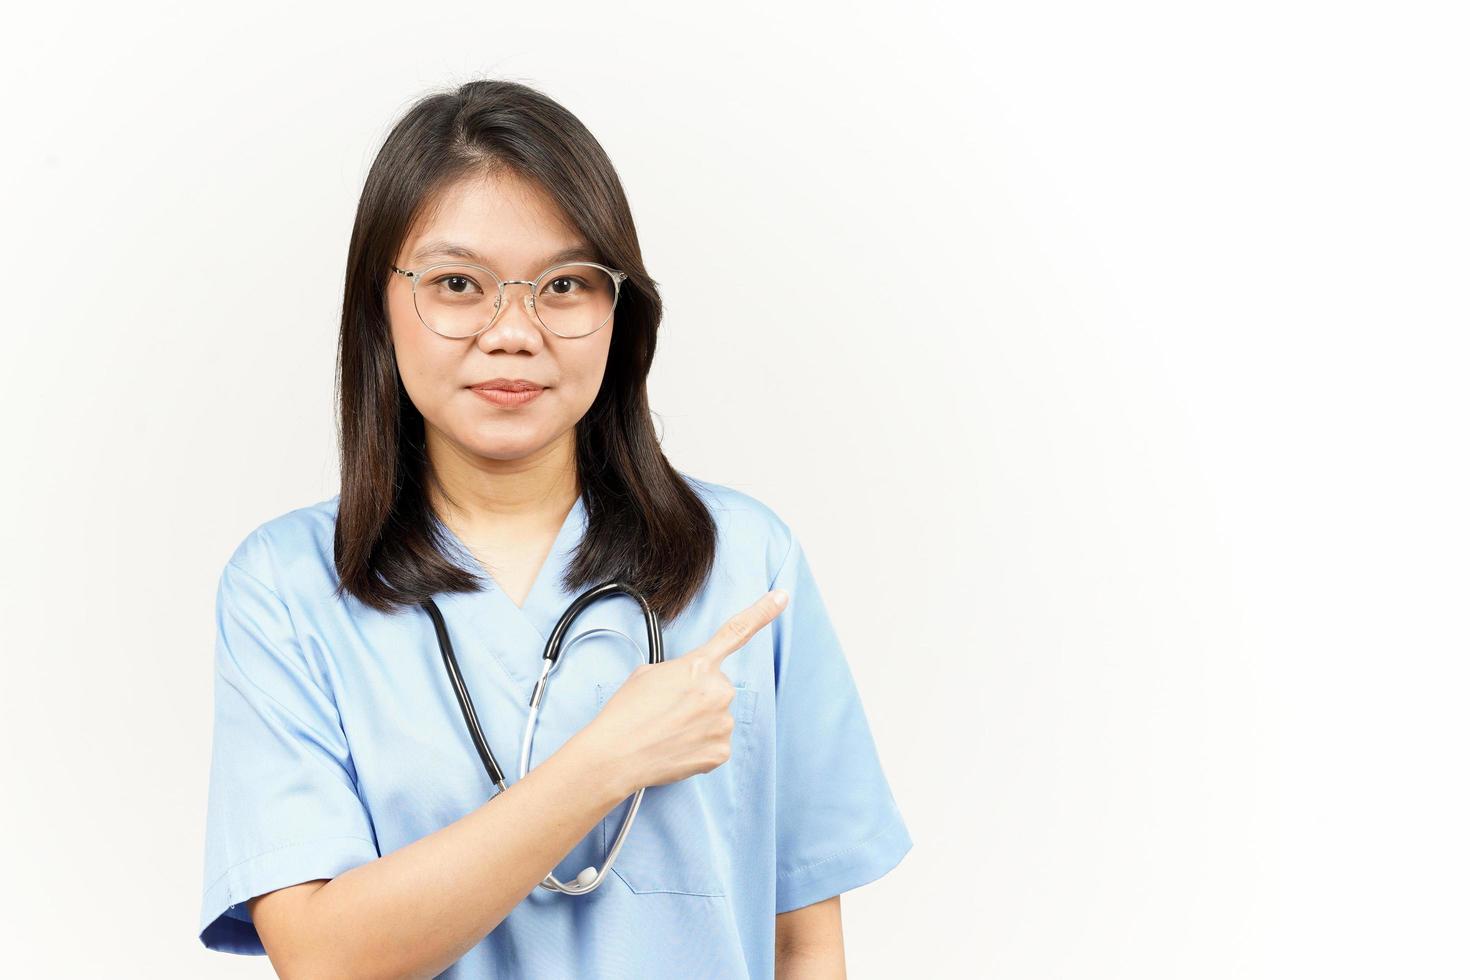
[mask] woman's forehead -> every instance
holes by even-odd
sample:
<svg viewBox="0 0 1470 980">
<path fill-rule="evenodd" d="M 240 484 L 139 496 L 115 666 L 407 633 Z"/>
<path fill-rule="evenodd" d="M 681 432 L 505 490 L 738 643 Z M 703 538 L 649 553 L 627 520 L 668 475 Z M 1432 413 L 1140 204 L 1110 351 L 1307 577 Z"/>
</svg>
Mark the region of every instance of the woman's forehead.
<svg viewBox="0 0 1470 980">
<path fill-rule="evenodd" d="M 408 231 L 402 252 L 412 264 L 434 259 L 471 261 L 510 273 L 514 268 L 535 266 L 534 273 L 549 264 L 574 258 L 597 259 L 595 247 L 567 220 L 551 199 L 527 182 L 516 178 L 472 178 L 458 181 L 426 202 L 421 216 Z"/>
</svg>

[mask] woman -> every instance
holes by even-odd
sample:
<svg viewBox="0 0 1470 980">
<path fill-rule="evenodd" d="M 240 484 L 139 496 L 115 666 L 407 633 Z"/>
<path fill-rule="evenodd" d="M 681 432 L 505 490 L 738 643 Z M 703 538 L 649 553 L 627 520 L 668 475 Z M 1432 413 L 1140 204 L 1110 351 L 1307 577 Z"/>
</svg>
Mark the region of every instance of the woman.
<svg viewBox="0 0 1470 980">
<path fill-rule="evenodd" d="M 419 101 L 393 129 L 367 176 L 350 244 L 339 352 L 340 494 L 268 521 L 249 534 L 226 563 L 218 590 L 214 731 L 200 940 L 210 949 L 267 955 L 285 976 L 722 977 L 794 975 L 797 962 L 842 974 L 839 894 L 890 871 L 912 844 L 883 774 L 853 679 L 799 541 L 771 510 L 749 495 L 677 472 L 659 450 L 645 391 L 662 310 L 618 178 L 598 142 L 563 106 L 517 82 L 479 81 Z M 527 772 L 514 756 L 556 621 L 581 591 L 612 578 L 636 585 L 663 624 L 664 662 L 649 664 L 643 606 L 619 593 L 588 606 L 569 628 L 537 718 Z M 483 734 L 506 768 L 499 786 L 472 738 L 434 626 L 438 613 Z M 599 888 L 572 896 L 539 886 L 548 874 L 571 884 L 585 868 L 600 869 L 639 787 L 637 817 Z"/>
</svg>

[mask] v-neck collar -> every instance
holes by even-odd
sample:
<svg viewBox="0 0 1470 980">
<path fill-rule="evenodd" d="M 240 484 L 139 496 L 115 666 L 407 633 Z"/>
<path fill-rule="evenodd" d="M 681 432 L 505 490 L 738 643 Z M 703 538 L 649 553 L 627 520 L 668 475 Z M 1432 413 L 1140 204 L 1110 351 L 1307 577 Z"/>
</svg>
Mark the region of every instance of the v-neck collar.
<svg viewBox="0 0 1470 980">
<path fill-rule="evenodd" d="M 476 657 L 486 654 L 510 684 L 507 693 L 524 708 L 541 673 L 546 644 L 558 621 L 578 596 L 562 587 L 562 577 L 585 533 L 587 520 L 583 499 L 579 496 L 567 515 L 522 607 L 517 607 L 462 542 L 442 521 L 438 521 L 456 561 L 484 583 L 483 590 L 469 593 L 440 593 L 436 598 L 461 657 L 466 682 L 477 699 L 490 696 L 485 675 L 476 665 Z M 631 597 L 618 595 L 589 605 L 579 616 L 563 640 L 563 653 L 596 636 L 592 651 L 572 654 L 570 668 L 579 683 L 561 682 L 553 707 L 543 710 L 540 724 L 555 732 L 558 724 L 580 718 L 583 725 L 596 708 L 578 699 L 590 699 L 598 684 L 614 689 L 623 675 L 646 659 L 646 626 L 641 608 Z M 553 674 L 564 675 L 569 666 L 562 658 Z"/>
<path fill-rule="evenodd" d="M 565 518 L 552 545 L 537 574 L 522 606 L 517 606 L 456 534 L 434 514 L 434 519 L 457 553 L 461 565 L 481 578 L 485 584 L 484 595 L 476 594 L 475 601 L 493 603 L 498 618 L 505 617 L 522 624 L 543 649 L 560 615 L 574 597 L 561 586 L 566 567 L 584 535 L 586 527 L 586 512 L 583 497 L 579 493 Z"/>
</svg>

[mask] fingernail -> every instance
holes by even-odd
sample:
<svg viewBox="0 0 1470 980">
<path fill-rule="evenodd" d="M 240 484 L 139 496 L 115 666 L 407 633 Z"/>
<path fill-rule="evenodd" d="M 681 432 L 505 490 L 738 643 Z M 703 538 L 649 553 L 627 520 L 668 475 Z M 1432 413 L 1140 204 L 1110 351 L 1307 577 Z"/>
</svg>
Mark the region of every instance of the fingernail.
<svg viewBox="0 0 1470 980">
<path fill-rule="evenodd" d="M 778 589 L 772 592 L 772 596 L 778 608 L 784 607 L 788 599 L 788 594 L 786 590 Z"/>
</svg>

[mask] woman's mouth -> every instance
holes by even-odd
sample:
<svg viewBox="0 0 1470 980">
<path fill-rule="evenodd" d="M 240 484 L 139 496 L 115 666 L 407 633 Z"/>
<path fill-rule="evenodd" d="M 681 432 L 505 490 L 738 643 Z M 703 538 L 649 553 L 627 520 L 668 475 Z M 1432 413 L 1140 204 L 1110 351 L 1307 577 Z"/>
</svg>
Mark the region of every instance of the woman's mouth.
<svg viewBox="0 0 1470 980">
<path fill-rule="evenodd" d="M 544 391 L 544 387 L 522 387 L 516 388 L 494 387 L 473 387 L 468 389 L 487 402 L 502 407 L 516 407 L 532 401 Z"/>
</svg>

